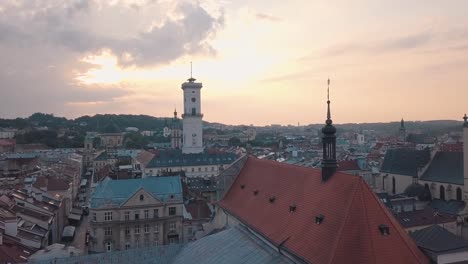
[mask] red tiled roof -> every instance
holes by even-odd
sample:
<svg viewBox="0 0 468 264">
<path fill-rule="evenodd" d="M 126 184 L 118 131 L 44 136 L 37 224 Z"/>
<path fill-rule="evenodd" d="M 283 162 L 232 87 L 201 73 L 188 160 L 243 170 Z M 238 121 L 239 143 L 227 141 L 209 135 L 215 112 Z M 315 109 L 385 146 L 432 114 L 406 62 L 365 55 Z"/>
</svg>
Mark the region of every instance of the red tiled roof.
<svg viewBox="0 0 468 264">
<path fill-rule="evenodd" d="M 155 154 L 148 151 L 143 150 L 137 155 L 136 159 L 141 163 L 145 165 L 145 166 L 154 158 Z"/>
<path fill-rule="evenodd" d="M 23 263 L 27 261 L 31 254 L 36 251 L 32 249 L 21 245 L 18 239 L 11 238 L 3 234 L 3 242 L 0 246 L 0 263 Z"/>
<path fill-rule="evenodd" d="M 50 177 L 48 180 L 47 190 L 50 191 L 59 191 L 68 190 L 70 187 L 70 183 L 66 180 L 53 177 Z"/>
<path fill-rule="evenodd" d="M 264 237 L 276 246 L 282 245 L 286 250 L 310 263 L 430 263 L 395 219 L 380 202 L 361 177 L 337 172 L 326 182 L 321 182 L 321 170 L 302 167 L 249 157 L 243 168 L 224 198 L 219 204 L 231 214 Z M 382 223 L 390 227 L 390 234 L 385 236 L 381 234 L 378 228 Z M 325 217 L 321 225 L 315 224 L 315 217 L 321 214 Z M 295 212 L 290 213 L 289 209 L 292 204 L 297 206 Z M 268 202 L 271 196 L 277 197 L 273 203 Z M 257 195 L 253 194 L 258 189 Z"/>
<path fill-rule="evenodd" d="M 0 139 L 0 146 L 14 146 L 16 143 L 17 142 L 13 139 Z"/>
<path fill-rule="evenodd" d="M 359 166 L 358 165 L 356 160 L 343 160 L 338 162 L 338 166 L 337 171 L 347 171 L 356 170 L 360 170 Z"/>
<path fill-rule="evenodd" d="M 33 186 L 39 189 L 44 188 L 47 186 L 47 178 L 44 176 L 38 176 L 33 184 Z"/>
<path fill-rule="evenodd" d="M 210 218 L 211 214 L 211 210 L 210 210 L 206 201 L 200 200 L 193 200 L 195 201 L 191 201 L 185 206 L 187 211 L 191 214 L 193 220 Z"/>
<path fill-rule="evenodd" d="M 445 223 L 456 222 L 457 220 L 457 216 L 437 212 L 437 211 L 427 206 L 424 210 L 420 210 L 408 212 L 400 212 L 397 216 L 402 226 L 406 228 L 426 226 L 432 225 L 436 223 L 439 224 Z"/>
</svg>

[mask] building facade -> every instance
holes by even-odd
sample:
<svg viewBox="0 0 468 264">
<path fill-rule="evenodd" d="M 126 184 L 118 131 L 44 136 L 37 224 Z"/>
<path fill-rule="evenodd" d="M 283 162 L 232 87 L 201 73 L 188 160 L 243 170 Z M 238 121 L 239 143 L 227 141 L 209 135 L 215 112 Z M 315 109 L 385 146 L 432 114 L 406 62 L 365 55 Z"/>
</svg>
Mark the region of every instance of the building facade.
<svg viewBox="0 0 468 264">
<path fill-rule="evenodd" d="M 100 183 L 91 197 L 90 212 L 91 236 L 90 250 L 94 252 L 104 252 L 176 243 L 183 240 L 183 204 L 181 178 L 177 176 L 170 177 L 153 177 L 145 179 L 115 180 L 107 178 Z"/>
</svg>

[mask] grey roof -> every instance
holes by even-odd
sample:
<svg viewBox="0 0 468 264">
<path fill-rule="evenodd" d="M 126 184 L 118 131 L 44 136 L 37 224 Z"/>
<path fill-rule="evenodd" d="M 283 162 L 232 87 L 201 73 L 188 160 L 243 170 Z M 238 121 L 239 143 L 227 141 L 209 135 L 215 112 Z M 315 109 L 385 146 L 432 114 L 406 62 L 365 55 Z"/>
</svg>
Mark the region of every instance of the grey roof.
<svg viewBox="0 0 468 264">
<path fill-rule="evenodd" d="M 421 150 L 407 149 L 401 148 L 403 149 L 389 149 L 386 153 L 381 169 L 381 172 L 385 173 L 389 173 L 401 175 L 413 176 L 417 176 L 418 169 L 423 167 L 429 162 L 430 158 L 430 154 L 428 150 Z"/>
<path fill-rule="evenodd" d="M 433 199 L 429 205 L 431 208 L 435 209 L 440 212 L 448 214 L 456 215 L 457 214 L 465 208 L 465 203 L 464 201 L 460 201 L 454 200 L 446 201 L 438 199 Z"/>
<path fill-rule="evenodd" d="M 459 238 L 442 227 L 438 225 L 432 225 L 432 226 L 416 231 L 410 234 L 420 248 L 424 250 L 430 256 L 434 259 L 437 255 L 451 252 L 468 251 L 468 241 Z"/>
<path fill-rule="evenodd" d="M 199 263 L 212 264 L 219 264 L 217 263 L 230 264 L 244 263 L 255 264 L 271 264 L 292 263 L 288 259 L 281 255 L 248 232 L 247 230 L 241 227 L 237 226 L 203 238 L 192 243 L 187 244 L 174 260 L 173 264 Z"/>
<path fill-rule="evenodd" d="M 237 156 L 232 153 L 218 153 L 220 152 L 211 153 L 206 151 L 201 153 L 187 154 L 183 154 L 181 150 L 161 150 L 155 156 L 148 164 L 147 168 L 169 167 L 184 166 L 199 166 L 208 165 L 231 164 L 236 160 Z"/>
<path fill-rule="evenodd" d="M 462 185 L 464 184 L 463 159 L 463 152 L 438 152 L 433 159 L 427 170 L 424 173 L 421 178 L 421 180 L 438 182 Z"/>
<path fill-rule="evenodd" d="M 137 264 L 171 263 L 184 245 L 182 244 L 176 244 L 164 246 L 131 249 L 122 251 L 117 251 L 106 253 L 77 256 L 53 259 L 54 258 L 29 261 L 28 263 L 47 264 L 74 264 L 78 263 L 95 264 L 116 264 L 139 263 Z"/>
</svg>

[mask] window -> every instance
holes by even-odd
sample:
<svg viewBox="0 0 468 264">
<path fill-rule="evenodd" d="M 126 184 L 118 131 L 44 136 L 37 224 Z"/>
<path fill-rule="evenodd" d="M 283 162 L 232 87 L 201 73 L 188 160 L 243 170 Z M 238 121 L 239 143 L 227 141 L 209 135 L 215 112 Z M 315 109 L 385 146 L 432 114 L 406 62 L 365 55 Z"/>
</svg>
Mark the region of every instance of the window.
<svg viewBox="0 0 468 264">
<path fill-rule="evenodd" d="M 145 233 L 149 233 L 149 224 L 145 224 L 144 227 L 144 231 Z"/>
<path fill-rule="evenodd" d="M 126 242 L 125 246 L 125 250 L 131 249 L 130 248 L 130 243 L 128 242 Z"/>
<path fill-rule="evenodd" d="M 157 223 L 154 228 L 154 232 L 157 233 L 159 233 L 159 226 Z"/>
<path fill-rule="evenodd" d="M 158 209 L 154 209 L 154 218 L 158 218 L 159 216 L 159 210 Z"/>
<path fill-rule="evenodd" d="M 462 192 L 461 188 L 458 187 L 456 191 L 456 198 L 458 201 L 462 201 Z"/>
<path fill-rule="evenodd" d="M 144 199 L 144 195 L 140 195 L 139 199 L 140 197 L 140 201 L 143 201 Z"/>
<path fill-rule="evenodd" d="M 192 172 L 194 172 L 194 168 L 192 168 Z"/>
<path fill-rule="evenodd" d="M 174 222 L 172 223 L 170 223 L 169 227 L 169 231 L 175 231 L 176 227 L 176 223 Z"/>
<path fill-rule="evenodd" d="M 208 170 L 208 167 L 205 167 L 205 172 L 209 171 Z"/>
<path fill-rule="evenodd" d="M 124 213 L 124 217 L 125 221 L 129 221 L 130 219 L 130 215 L 129 217 L 130 212 L 129 211 L 125 211 Z"/>
<path fill-rule="evenodd" d="M 144 210 L 144 215 L 145 219 L 148 219 L 149 217 L 149 210 Z"/>
<path fill-rule="evenodd" d="M 135 215 L 134 219 L 136 220 L 139 220 L 139 212 L 135 212 L 134 217 Z"/>
<path fill-rule="evenodd" d="M 125 235 L 128 235 L 126 236 L 130 235 L 130 227 L 129 226 L 125 226 Z"/>
<path fill-rule="evenodd" d="M 139 238 L 136 238 L 135 241 L 135 246 L 136 248 L 140 247 L 140 242 Z"/>
<path fill-rule="evenodd" d="M 144 247 L 149 247 L 150 246 L 150 242 L 148 237 L 146 237 L 144 241 Z"/>
<path fill-rule="evenodd" d="M 93 221 L 97 221 L 97 215 L 94 211 L 93 216 Z"/>
<path fill-rule="evenodd" d="M 176 215 L 176 207 L 169 207 L 169 215 L 171 216 Z"/>
<path fill-rule="evenodd" d="M 442 184 L 440 187 L 440 197 L 438 197 L 442 200 L 445 200 L 445 188 Z"/>
<path fill-rule="evenodd" d="M 106 249 L 109 253 L 112 249 L 112 245 L 111 242 L 107 242 L 106 245 Z"/>
<path fill-rule="evenodd" d="M 188 230 L 188 234 L 191 235 L 192 235 L 193 231 L 192 227 L 189 227 Z"/>
<path fill-rule="evenodd" d="M 104 221 L 112 221 L 112 212 L 105 212 L 104 215 Z"/>
<path fill-rule="evenodd" d="M 96 236 L 97 236 L 97 232 L 96 228 L 93 228 L 93 235 Z"/>
<path fill-rule="evenodd" d="M 159 237 L 157 236 L 154 237 L 153 245 L 155 246 L 159 246 Z"/>
<path fill-rule="evenodd" d="M 198 168 L 198 171 L 201 172 L 201 168 Z"/>
<path fill-rule="evenodd" d="M 396 182 L 395 177 L 392 177 L 392 193 L 395 194 L 396 192 Z"/>
<path fill-rule="evenodd" d="M 104 230 L 105 236 L 112 236 L 112 228 L 110 227 L 105 227 Z"/>
<path fill-rule="evenodd" d="M 196 108 L 192 108 L 192 115 L 196 115 Z"/>
<path fill-rule="evenodd" d="M 214 171 L 214 167 L 211 167 L 211 171 Z"/>
<path fill-rule="evenodd" d="M 140 225 L 135 225 L 135 234 L 140 234 Z"/>
<path fill-rule="evenodd" d="M 192 97 L 191 100 L 192 102 L 196 102 L 196 98 L 194 97 Z"/>
</svg>

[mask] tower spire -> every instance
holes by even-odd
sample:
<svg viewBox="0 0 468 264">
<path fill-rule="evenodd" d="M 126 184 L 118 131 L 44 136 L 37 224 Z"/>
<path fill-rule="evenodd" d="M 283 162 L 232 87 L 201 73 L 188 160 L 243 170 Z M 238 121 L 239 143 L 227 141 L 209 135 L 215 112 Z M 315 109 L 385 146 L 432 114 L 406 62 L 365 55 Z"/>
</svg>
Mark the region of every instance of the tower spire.
<svg viewBox="0 0 468 264">
<path fill-rule="evenodd" d="M 468 117 L 466 113 L 465 114 L 463 118 L 464 120 L 464 127 L 468 127 Z"/>
<path fill-rule="evenodd" d="M 189 82 L 193 82 L 197 79 L 193 78 L 192 71 L 193 66 L 191 61 L 190 63 L 190 78 L 188 80 Z"/>
<path fill-rule="evenodd" d="M 336 154 L 336 128 L 332 124 L 330 106 L 329 88 L 330 84 L 330 79 L 328 79 L 327 84 L 328 84 L 327 91 L 327 118 L 325 126 L 322 129 L 323 156 L 322 161 L 322 181 L 327 181 L 335 172 L 337 167 Z"/>
</svg>

